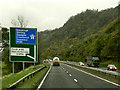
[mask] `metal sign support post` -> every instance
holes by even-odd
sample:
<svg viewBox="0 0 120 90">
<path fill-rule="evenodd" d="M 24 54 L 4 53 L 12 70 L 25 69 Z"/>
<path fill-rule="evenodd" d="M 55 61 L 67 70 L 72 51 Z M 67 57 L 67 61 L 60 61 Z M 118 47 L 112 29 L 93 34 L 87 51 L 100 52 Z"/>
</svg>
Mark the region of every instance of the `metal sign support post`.
<svg viewBox="0 0 120 90">
<path fill-rule="evenodd" d="M 23 73 L 24 71 L 24 61 L 23 63 Z"/>
<path fill-rule="evenodd" d="M 34 68 L 37 68 L 35 67 L 36 57 L 36 45 L 34 45 Z"/>
<path fill-rule="evenodd" d="M 13 63 L 13 75 L 14 73 L 14 61 Z"/>
</svg>

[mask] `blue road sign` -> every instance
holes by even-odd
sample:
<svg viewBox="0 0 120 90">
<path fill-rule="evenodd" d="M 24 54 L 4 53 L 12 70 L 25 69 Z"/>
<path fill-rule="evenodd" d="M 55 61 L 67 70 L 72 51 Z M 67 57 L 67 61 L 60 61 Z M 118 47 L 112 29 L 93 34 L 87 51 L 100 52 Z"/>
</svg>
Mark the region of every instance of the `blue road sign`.
<svg viewBox="0 0 120 90">
<path fill-rule="evenodd" d="M 37 32 L 36 31 L 38 30 L 34 29 L 27 29 L 17 28 L 16 31 L 16 44 L 36 44 L 36 34 Z"/>
</svg>

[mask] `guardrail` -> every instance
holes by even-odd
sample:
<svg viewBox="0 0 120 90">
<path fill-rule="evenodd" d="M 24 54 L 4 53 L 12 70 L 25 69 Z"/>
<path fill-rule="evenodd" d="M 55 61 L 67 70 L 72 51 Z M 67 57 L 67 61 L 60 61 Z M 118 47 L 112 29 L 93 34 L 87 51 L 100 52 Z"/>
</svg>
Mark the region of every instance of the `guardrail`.
<svg viewBox="0 0 120 90">
<path fill-rule="evenodd" d="M 107 74 L 112 75 L 116 76 L 115 77 L 119 76 L 120 78 L 120 73 L 111 71 L 99 69 L 99 68 L 88 67 L 86 66 L 82 66 L 75 64 L 75 62 L 70 63 L 72 62 L 68 62 L 64 61 L 63 63 L 70 65 L 71 65 L 83 68 L 89 69 L 95 71 L 96 71 Z"/>
<path fill-rule="evenodd" d="M 25 76 L 17 81 L 11 85 L 10 84 L 9 89 L 10 89 L 16 88 L 17 84 L 18 86 L 20 82 L 24 82 L 27 77 L 29 80 L 30 75 L 32 77 L 38 72 L 44 69 L 45 68 L 47 67 L 45 66 L 41 67 L 43 68 L 38 69 L 35 71 Z"/>
</svg>

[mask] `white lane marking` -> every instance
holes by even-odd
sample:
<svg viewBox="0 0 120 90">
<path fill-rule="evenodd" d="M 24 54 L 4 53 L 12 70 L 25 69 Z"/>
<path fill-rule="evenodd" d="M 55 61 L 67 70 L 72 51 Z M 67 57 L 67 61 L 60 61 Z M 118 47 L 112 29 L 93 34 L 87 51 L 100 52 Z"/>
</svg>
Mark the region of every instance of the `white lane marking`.
<svg viewBox="0 0 120 90">
<path fill-rule="evenodd" d="M 38 90 L 40 89 L 42 85 L 49 73 L 51 69 L 51 65 L 48 71 L 41 82 L 37 89 Z"/>
<path fill-rule="evenodd" d="M 119 84 L 115 83 L 105 79 L 98 76 L 96 76 L 90 73 L 86 72 L 82 70 L 80 70 L 76 68 L 74 68 L 68 65 L 65 65 L 71 67 L 72 68 L 82 72 L 92 76 L 102 80 L 112 84 L 118 86 L 120 86 Z"/>
<path fill-rule="evenodd" d="M 68 73 L 68 71 L 65 72 Z"/>
<path fill-rule="evenodd" d="M 74 79 L 75 82 L 77 82 L 77 79 Z"/>
<path fill-rule="evenodd" d="M 70 73 L 69 76 L 72 76 Z"/>
</svg>

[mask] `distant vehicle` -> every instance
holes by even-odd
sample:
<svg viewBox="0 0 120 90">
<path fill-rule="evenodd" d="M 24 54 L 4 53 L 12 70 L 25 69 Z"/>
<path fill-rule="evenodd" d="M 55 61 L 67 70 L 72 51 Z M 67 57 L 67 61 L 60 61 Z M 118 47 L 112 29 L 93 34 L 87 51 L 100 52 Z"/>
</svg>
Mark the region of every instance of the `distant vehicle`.
<svg viewBox="0 0 120 90">
<path fill-rule="evenodd" d="M 117 67 L 115 65 L 111 65 L 111 64 L 107 66 L 107 70 L 112 70 L 116 71 Z"/>
<path fill-rule="evenodd" d="M 42 63 L 49 63 L 49 60 L 47 59 L 42 61 L 44 62 Z"/>
<path fill-rule="evenodd" d="M 51 58 L 50 60 L 49 58 L 49 62 L 52 62 Z"/>
<path fill-rule="evenodd" d="M 60 66 L 60 61 L 58 57 L 54 57 L 53 60 L 53 66 Z"/>
<path fill-rule="evenodd" d="M 46 60 L 43 60 L 43 63 L 46 63 Z"/>
<path fill-rule="evenodd" d="M 87 56 L 87 65 L 93 67 L 99 67 L 100 61 L 98 57 Z"/>
<path fill-rule="evenodd" d="M 49 63 L 49 61 L 50 60 L 46 59 L 46 63 Z"/>
<path fill-rule="evenodd" d="M 80 67 L 81 66 L 84 66 L 84 63 L 83 62 L 79 62 Z"/>
</svg>

